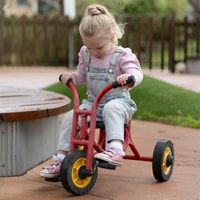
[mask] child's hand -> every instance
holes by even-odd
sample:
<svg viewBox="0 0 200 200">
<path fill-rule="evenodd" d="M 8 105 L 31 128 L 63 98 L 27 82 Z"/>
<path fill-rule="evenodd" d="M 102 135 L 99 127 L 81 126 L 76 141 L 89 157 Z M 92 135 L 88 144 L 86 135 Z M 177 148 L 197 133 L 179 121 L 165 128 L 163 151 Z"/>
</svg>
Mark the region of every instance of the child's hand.
<svg viewBox="0 0 200 200">
<path fill-rule="evenodd" d="M 127 81 L 129 76 L 131 75 L 129 74 L 123 74 L 119 76 L 116 78 L 116 79 L 118 83 L 122 85 L 126 84 L 126 80 Z"/>
<path fill-rule="evenodd" d="M 62 74 L 59 79 L 60 79 L 61 83 L 62 82 L 65 86 L 66 84 L 70 78 L 71 79 L 72 79 L 73 82 L 76 83 L 76 75 L 74 74 Z"/>
</svg>

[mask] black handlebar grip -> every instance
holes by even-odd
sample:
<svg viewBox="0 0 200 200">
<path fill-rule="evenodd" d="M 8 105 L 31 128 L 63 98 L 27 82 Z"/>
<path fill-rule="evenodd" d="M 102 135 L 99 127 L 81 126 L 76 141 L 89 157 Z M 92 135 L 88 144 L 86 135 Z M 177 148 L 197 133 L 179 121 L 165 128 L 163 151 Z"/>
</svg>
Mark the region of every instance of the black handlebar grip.
<svg viewBox="0 0 200 200">
<path fill-rule="evenodd" d="M 67 86 L 69 86 L 69 83 L 73 83 L 73 80 L 71 79 L 69 79 L 66 83 Z"/>
<path fill-rule="evenodd" d="M 60 74 L 59 79 L 60 82 L 62 82 L 61 78 L 63 74 Z"/>
<path fill-rule="evenodd" d="M 70 78 L 66 83 L 67 87 L 69 84 L 69 83 L 73 82 L 72 78 L 71 80 Z M 61 79 L 63 74 L 62 73 L 59 77 L 59 81 L 62 82 L 62 80 Z"/>
<path fill-rule="evenodd" d="M 133 83 L 134 85 L 135 81 L 135 77 L 132 75 L 128 77 L 128 79 L 124 85 L 119 84 L 117 81 L 116 81 L 112 83 L 114 89 L 115 88 L 120 87 Z"/>
</svg>

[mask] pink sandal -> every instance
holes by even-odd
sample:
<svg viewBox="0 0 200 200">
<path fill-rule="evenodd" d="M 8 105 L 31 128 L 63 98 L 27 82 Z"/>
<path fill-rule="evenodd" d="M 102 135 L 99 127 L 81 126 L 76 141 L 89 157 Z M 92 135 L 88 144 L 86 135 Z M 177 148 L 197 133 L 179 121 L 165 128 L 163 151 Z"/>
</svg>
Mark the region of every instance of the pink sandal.
<svg viewBox="0 0 200 200">
<path fill-rule="evenodd" d="M 54 178 L 59 177 L 60 173 L 61 166 L 62 162 L 63 161 L 58 159 L 55 157 L 57 156 L 53 157 L 54 161 L 54 163 L 50 164 L 52 165 L 46 166 L 39 172 L 39 175 L 45 178 Z"/>
<path fill-rule="evenodd" d="M 102 152 L 104 153 L 97 153 L 94 157 L 95 159 L 104 161 L 117 166 L 122 166 L 122 162 L 123 158 L 115 149 L 107 149 L 109 150 Z"/>
</svg>

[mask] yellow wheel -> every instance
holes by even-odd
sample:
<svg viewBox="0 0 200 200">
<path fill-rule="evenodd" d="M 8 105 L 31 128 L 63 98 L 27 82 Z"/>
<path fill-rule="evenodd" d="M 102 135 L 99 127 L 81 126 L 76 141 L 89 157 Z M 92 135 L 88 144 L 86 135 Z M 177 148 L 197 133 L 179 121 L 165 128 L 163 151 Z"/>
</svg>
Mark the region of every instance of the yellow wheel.
<svg viewBox="0 0 200 200">
<path fill-rule="evenodd" d="M 172 142 L 168 140 L 161 140 L 157 142 L 155 148 L 154 148 L 152 164 L 153 173 L 155 178 L 156 179 L 160 182 L 162 182 L 167 181 L 170 177 L 172 173 L 174 164 L 174 150 Z"/>
<path fill-rule="evenodd" d="M 91 190 L 95 183 L 97 178 L 98 173 L 98 169 L 96 166 L 96 162 L 94 158 L 93 161 L 93 169 L 89 170 L 86 169 L 86 151 L 84 150 L 77 150 L 67 155 L 63 161 L 61 169 L 60 179 L 63 186 L 68 192 L 78 195 L 82 195 L 87 193 Z"/>
</svg>

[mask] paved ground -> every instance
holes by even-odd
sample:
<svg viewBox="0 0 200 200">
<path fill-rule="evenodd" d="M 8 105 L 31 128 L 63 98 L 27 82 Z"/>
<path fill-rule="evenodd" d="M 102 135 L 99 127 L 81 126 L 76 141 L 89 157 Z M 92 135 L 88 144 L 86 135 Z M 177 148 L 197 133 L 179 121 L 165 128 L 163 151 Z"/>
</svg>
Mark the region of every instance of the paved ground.
<svg viewBox="0 0 200 200">
<path fill-rule="evenodd" d="M 86 196 L 75 197 L 64 190 L 60 182 L 56 183 L 46 182 L 36 174 L 44 164 L 45 166 L 49 161 L 32 169 L 25 175 L 17 177 L 0 177 L 0 199 L 5 200 L 9 200 L 13 199 L 17 200 L 26 199 L 30 200 L 37 199 L 58 200 L 69 198 L 75 199 L 100 200 L 106 199 L 109 200 L 149 199 L 158 200 L 175 200 L 179 199 L 188 200 L 200 200 L 200 188 L 199 184 L 200 170 L 200 160 L 199 156 L 200 148 L 199 142 L 200 138 L 200 134 L 199 130 L 143 121 L 133 121 L 132 125 L 133 139 L 138 149 L 141 154 L 151 156 L 153 151 L 154 146 L 157 140 L 162 139 L 169 139 L 173 141 L 175 152 L 175 164 L 172 176 L 168 182 L 162 183 L 157 183 L 153 177 L 152 171 L 151 162 L 136 161 L 124 160 L 123 166 L 114 171 L 99 169 L 99 173 L 97 181 L 94 187 Z M 42 88 L 57 81 L 58 74 L 65 72 L 65 68 L 34 68 L 30 69 L 24 68 L 17 68 L 17 70 L 4 68 L 0 68 L 0 85 L 4 85 L 31 88 Z M 146 74 L 185 88 L 200 92 L 200 76 L 188 75 L 172 75 L 168 72 L 152 71 L 153 72 L 145 71 Z"/>
<path fill-rule="evenodd" d="M 49 85 L 54 83 L 58 81 L 58 78 L 61 73 L 66 72 L 66 68 L 64 67 L 0 67 L 0 86 L 12 86 L 25 88 L 29 88 L 38 89 Z"/>
<path fill-rule="evenodd" d="M 194 91 L 200 93 L 200 74 L 179 74 L 177 73 L 173 74 L 171 73 L 167 70 L 162 71 L 160 70 L 144 70 L 144 72 L 145 74 L 158 79 L 169 83 L 186 89 Z"/>
<path fill-rule="evenodd" d="M 0 86 L 12 86 L 28 88 L 41 88 L 49 85 L 54 83 L 59 80 L 58 79 L 58 78 L 61 73 L 65 73 L 67 69 L 64 67 L 0 67 Z M 178 86 L 200 93 L 200 73 L 199 75 L 189 74 L 172 74 L 167 70 L 162 71 L 160 70 L 152 70 L 144 69 L 144 74 Z"/>
</svg>

